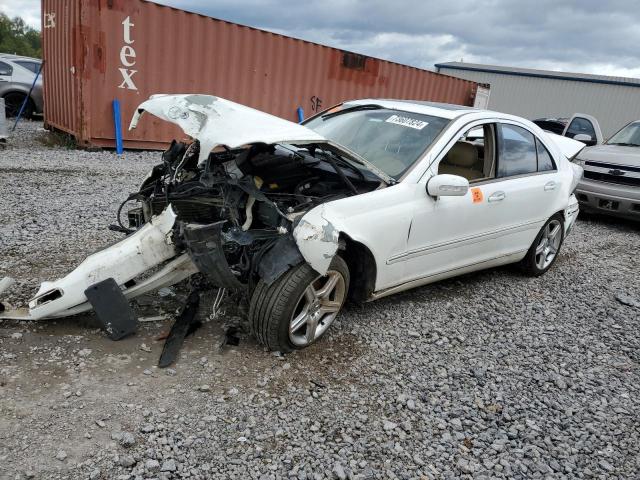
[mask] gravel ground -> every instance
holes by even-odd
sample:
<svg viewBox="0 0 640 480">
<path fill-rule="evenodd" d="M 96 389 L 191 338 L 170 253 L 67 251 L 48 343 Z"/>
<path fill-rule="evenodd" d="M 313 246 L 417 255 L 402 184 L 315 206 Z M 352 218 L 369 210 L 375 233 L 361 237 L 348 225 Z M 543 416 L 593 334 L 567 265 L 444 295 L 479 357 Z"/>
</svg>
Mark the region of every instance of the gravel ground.
<svg viewBox="0 0 640 480">
<path fill-rule="evenodd" d="M 352 479 L 383 478 L 640 478 L 640 382 L 638 325 L 640 318 L 640 226 L 626 222 L 592 218 L 579 220 L 554 268 L 540 279 L 527 278 L 510 266 L 445 281 L 361 306 L 349 306 L 323 340 L 309 349 L 282 357 L 263 351 L 247 333 L 240 334 L 240 346 L 219 348 L 223 335 L 221 322 L 208 322 L 186 341 L 177 365 L 168 371 L 154 368 L 163 343 L 155 339 L 170 326 L 170 321 L 146 323 L 134 337 L 112 343 L 96 327 L 92 316 L 37 323 L 0 322 L 0 478 L 247 478 Z M 158 153 L 85 152 L 43 145 L 40 124 L 26 122 L 0 156 L 1 207 L 0 275 L 12 275 L 19 281 L 9 302 L 22 305 L 41 281 L 63 275 L 94 250 L 121 236 L 106 229 L 120 200 L 131 191 L 159 157 Z M 184 293 L 177 288 L 175 298 L 149 297 L 136 308 L 142 311 L 173 310 Z"/>
</svg>

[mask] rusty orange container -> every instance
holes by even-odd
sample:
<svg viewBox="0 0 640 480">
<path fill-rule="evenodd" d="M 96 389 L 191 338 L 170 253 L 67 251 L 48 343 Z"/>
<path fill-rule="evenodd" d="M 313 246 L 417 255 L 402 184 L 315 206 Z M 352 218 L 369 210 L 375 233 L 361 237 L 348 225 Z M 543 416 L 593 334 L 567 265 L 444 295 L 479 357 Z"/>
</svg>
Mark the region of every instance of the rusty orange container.
<svg viewBox="0 0 640 480">
<path fill-rule="evenodd" d="M 216 95 L 295 121 L 297 108 L 303 107 L 306 117 L 344 100 L 370 97 L 427 100 L 467 105 L 472 105 L 477 87 L 476 83 L 412 67 L 361 55 L 141 0 L 42 0 L 42 22 L 44 70 L 45 125 L 74 135 L 80 144 L 107 147 L 114 147 L 114 127 L 112 101 L 118 99 L 121 105 L 125 148 L 163 148 L 171 139 L 182 135 L 175 127 L 149 116 L 142 121 L 136 130 L 129 132 L 127 127 L 136 107 L 151 95 L 159 93 L 200 93 Z"/>
</svg>

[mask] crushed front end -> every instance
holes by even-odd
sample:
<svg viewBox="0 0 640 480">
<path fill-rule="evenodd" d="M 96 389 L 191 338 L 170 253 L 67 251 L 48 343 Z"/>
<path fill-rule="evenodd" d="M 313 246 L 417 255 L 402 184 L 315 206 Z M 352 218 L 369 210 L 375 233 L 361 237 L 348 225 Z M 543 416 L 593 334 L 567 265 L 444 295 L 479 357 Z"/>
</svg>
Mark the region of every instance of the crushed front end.
<svg viewBox="0 0 640 480">
<path fill-rule="evenodd" d="M 198 272 L 206 279 L 198 285 L 234 290 L 249 295 L 259 279 L 270 284 L 290 268 L 306 261 L 321 274 L 329 252 L 338 249 L 337 233 L 331 238 L 307 238 L 302 220 L 306 213 L 323 203 L 371 191 L 389 184 L 381 173 L 351 152 L 329 142 L 308 128 L 217 97 L 202 95 L 165 95 L 154 97 L 140 105 L 130 128 L 135 127 L 145 111 L 178 125 L 192 138 L 187 142 L 173 141 L 137 191 L 124 200 L 117 213 L 118 225 L 113 228 L 127 234 L 126 238 L 90 256 L 64 278 L 43 283 L 27 309 L 0 311 L 0 318 L 41 319 L 72 315 L 94 309 L 99 317 L 112 317 L 110 309 L 116 303 L 126 306 L 126 301 L 144 293 L 179 282 Z M 303 232 L 297 236 L 295 229 L 299 222 Z M 122 221 L 124 206 L 131 207 Z M 131 312 L 119 311 L 122 317 Z"/>
<path fill-rule="evenodd" d="M 250 290 L 260 278 L 270 283 L 291 267 L 305 261 L 296 243 L 293 232 L 300 219 L 310 210 L 323 203 L 372 190 L 381 186 L 380 179 L 348 165 L 343 157 L 329 145 L 308 144 L 304 145 L 257 144 L 237 149 L 219 148 L 209 154 L 204 162 L 199 162 L 199 144 L 197 140 L 189 144 L 174 142 L 163 155 L 163 163 L 155 167 L 136 194 L 130 196 L 127 201 L 136 201 L 140 204 L 127 212 L 128 230 L 141 228 L 171 205 L 177 216 L 173 236 L 176 247 L 187 253 L 193 263 L 214 287 Z"/>
</svg>

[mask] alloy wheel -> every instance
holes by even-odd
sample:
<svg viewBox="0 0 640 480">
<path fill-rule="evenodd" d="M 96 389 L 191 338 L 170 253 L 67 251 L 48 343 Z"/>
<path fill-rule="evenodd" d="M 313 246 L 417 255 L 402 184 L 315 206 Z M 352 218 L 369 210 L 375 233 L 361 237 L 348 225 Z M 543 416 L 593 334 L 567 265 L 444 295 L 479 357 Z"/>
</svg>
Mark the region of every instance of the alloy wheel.
<svg viewBox="0 0 640 480">
<path fill-rule="evenodd" d="M 535 258 L 536 266 L 541 270 L 543 270 L 551 264 L 556 256 L 562 240 L 562 226 L 559 220 L 553 219 L 548 223 L 543 231 L 540 241 L 535 250 Z"/>
<path fill-rule="evenodd" d="M 308 285 L 299 299 L 289 324 L 289 339 L 296 346 L 303 347 L 312 343 L 324 333 L 335 319 L 341 308 L 346 296 L 346 283 L 342 274 L 335 270 L 329 270 L 326 276 L 320 276 Z"/>
</svg>

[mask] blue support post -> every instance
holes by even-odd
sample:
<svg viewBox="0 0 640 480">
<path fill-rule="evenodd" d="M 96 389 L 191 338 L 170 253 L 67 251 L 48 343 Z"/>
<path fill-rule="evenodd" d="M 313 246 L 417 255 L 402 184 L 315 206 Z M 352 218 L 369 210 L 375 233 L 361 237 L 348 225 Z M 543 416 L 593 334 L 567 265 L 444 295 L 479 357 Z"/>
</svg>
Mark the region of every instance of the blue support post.
<svg viewBox="0 0 640 480">
<path fill-rule="evenodd" d="M 44 60 L 40 63 L 40 67 L 33 81 L 29 91 L 22 104 L 12 129 L 12 133 L 16 128 L 18 123 L 30 97 L 36 82 L 40 75 L 44 64 Z"/>
<path fill-rule="evenodd" d="M 304 120 L 304 111 L 302 107 L 298 107 L 297 109 L 298 121 L 300 123 L 302 123 Z"/>
<path fill-rule="evenodd" d="M 113 112 L 115 132 L 115 136 L 116 150 L 117 154 L 123 154 L 123 142 L 122 133 L 121 116 L 120 103 L 118 99 L 113 99 Z"/>
</svg>

